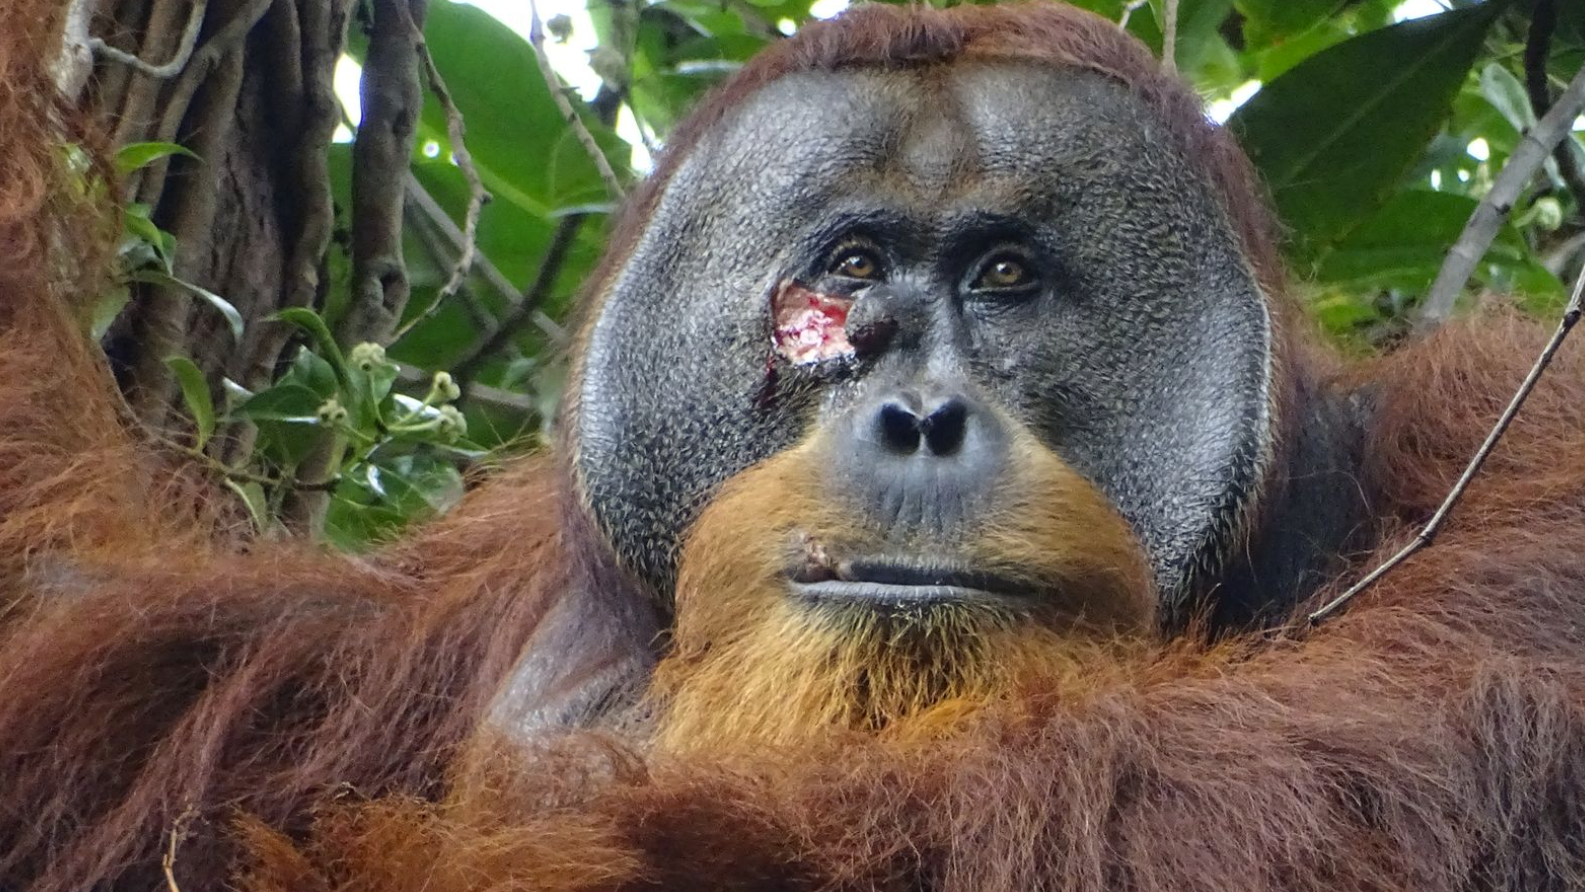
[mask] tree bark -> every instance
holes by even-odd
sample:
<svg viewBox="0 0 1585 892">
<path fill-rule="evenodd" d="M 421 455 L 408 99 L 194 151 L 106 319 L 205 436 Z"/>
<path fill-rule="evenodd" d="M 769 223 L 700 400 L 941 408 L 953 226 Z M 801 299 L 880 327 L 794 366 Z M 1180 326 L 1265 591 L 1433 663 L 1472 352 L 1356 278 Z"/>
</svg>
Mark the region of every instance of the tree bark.
<svg viewBox="0 0 1585 892">
<path fill-rule="evenodd" d="M 137 415 L 155 430 L 176 426 L 178 397 L 166 360 L 172 355 L 188 355 L 213 380 L 224 374 L 251 388 L 267 384 L 289 341 L 289 330 L 267 319 L 284 307 L 312 305 L 323 292 L 324 260 L 334 223 L 326 152 L 340 113 L 332 87 L 333 67 L 343 51 L 353 0 L 211 0 L 205 5 L 199 38 L 187 63 L 170 78 L 157 78 L 113 58 L 98 57 L 86 102 L 119 145 L 154 140 L 179 142 L 199 156 L 158 162 L 128 177 L 126 198 L 150 205 L 155 224 L 176 236 L 175 275 L 230 300 L 247 324 L 242 344 L 235 343 L 224 319 L 182 289 L 139 285 L 107 337 L 107 346 Z M 92 28 L 96 37 L 147 62 L 162 63 L 178 51 L 182 31 L 196 8 L 192 0 L 107 0 Z M 247 453 L 246 431 L 234 431 L 228 442 L 231 455 Z"/>
</svg>

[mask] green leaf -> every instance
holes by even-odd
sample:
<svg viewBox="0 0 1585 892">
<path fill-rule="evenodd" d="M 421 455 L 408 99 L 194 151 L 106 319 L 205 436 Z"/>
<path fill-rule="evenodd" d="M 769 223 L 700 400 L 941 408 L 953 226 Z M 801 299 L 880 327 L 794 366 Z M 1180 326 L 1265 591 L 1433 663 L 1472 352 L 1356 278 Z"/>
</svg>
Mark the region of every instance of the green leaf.
<svg viewBox="0 0 1585 892">
<path fill-rule="evenodd" d="M 398 377 L 399 369 L 395 363 L 386 362 L 373 365 L 366 371 L 354 365 L 349 366 L 350 386 L 344 395 L 349 415 L 348 422 L 352 428 L 369 437 L 379 436 L 382 431 L 382 408 Z"/>
<path fill-rule="evenodd" d="M 162 271 L 145 269 L 132 272 L 128 278 L 132 281 L 147 283 L 178 290 L 184 290 L 208 303 L 220 313 L 226 321 L 233 337 L 240 342 L 243 337 L 245 325 L 240 312 L 229 301 L 215 293 L 195 284 L 181 279 Z"/>
<path fill-rule="evenodd" d="M 326 535 L 336 546 L 349 550 L 362 550 L 371 544 L 388 539 L 406 525 L 448 510 L 463 496 L 463 478 L 451 463 L 428 453 L 388 456 L 382 447 L 378 459 L 350 471 L 343 476 L 332 500 L 326 523 Z"/>
<path fill-rule="evenodd" d="M 160 159 L 176 155 L 197 159 L 197 155 L 183 146 L 168 142 L 141 142 L 125 145 L 115 153 L 114 164 L 119 174 L 124 175 L 141 168 Z"/>
<path fill-rule="evenodd" d="M 1345 337 L 1355 331 L 1380 320 L 1381 315 L 1366 299 L 1355 293 L 1329 294 L 1309 304 L 1309 310 L 1325 331 L 1335 337 Z"/>
<path fill-rule="evenodd" d="M 1236 112 L 1230 124 L 1268 183 L 1280 213 L 1299 235 L 1301 254 L 1313 254 L 1381 206 L 1448 115 L 1451 102 L 1474 61 L 1501 1 L 1406 22 L 1357 36 L 1309 58 L 1270 83 Z"/>
<path fill-rule="evenodd" d="M 229 417 L 235 406 L 253 397 L 254 393 L 229 377 L 221 377 L 221 389 L 226 409 L 226 415 Z"/>
<path fill-rule="evenodd" d="M 1536 123 L 1536 118 L 1524 85 L 1506 68 L 1498 62 L 1490 62 L 1482 69 L 1480 80 L 1480 93 L 1494 108 L 1498 110 L 1515 130 L 1522 132 Z"/>
<path fill-rule="evenodd" d="M 216 414 L 208 383 L 203 373 L 191 359 L 183 356 L 175 356 L 167 359 L 166 364 L 176 376 L 188 410 L 195 422 L 197 437 L 195 448 L 203 449 L 216 429 Z"/>
<path fill-rule="evenodd" d="M 315 344 L 318 353 L 330 364 L 342 386 L 346 387 L 350 381 L 345 358 L 324 320 L 312 310 L 304 307 L 289 307 L 276 313 L 273 319 L 294 325 L 308 334 Z"/>
<path fill-rule="evenodd" d="M 1320 23 L 1342 4 L 1342 0 L 1236 0 L 1236 8 L 1246 18 L 1245 33 L 1249 42 L 1261 45 L 1303 32 Z"/>
<path fill-rule="evenodd" d="M 1437 275 L 1448 250 L 1456 241 L 1477 205 L 1476 199 L 1454 193 L 1410 189 L 1393 197 L 1379 212 L 1363 222 L 1322 259 L 1315 280 L 1356 291 L 1396 288 L 1411 294 L 1423 294 Z M 1475 276 L 1496 290 L 1549 297 L 1561 292 L 1562 285 L 1535 263 L 1521 234 L 1511 225 L 1503 225 Z"/>
<path fill-rule="evenodd" d="M 316 393 L 324 400 L 338 395 L 339 385 L 333 366 L 322 357 L 310 350 L 301 347 L 293 360 L 285 375 L 281 376 L 280 383 L 291 383 L 303 385 Z"/>
<path fill-rule="evenodd" d="M 354 553 L 365 551 L 371 546 L 388 540 L 406 524 L 408 517 L 386 503 L 383 497 L 365 479 L 369 468 L 365 466 L 343 477 L 336 488 L 328 509 L 325 525 L 325 537 L 338 549 Z"/>
<path fill-rule="evenodd" d="M 1286 37 L 1254 53 L 1254 78 L 1266 83 L 1272 82 L 1298 64 L 1328 48 L 1351 39 L 1354 35 L 1349 29 L 1335 19 L 1328 19 L 1316 26 L 1297 34 Z"/>
<path fill-rule="evenodd" d="M 145 246 L 154 253 L 152 260 L 167 272 L 171 269 L 175 245 L 173 236 L 158 227 L 151 219 L 152 210 L 147 204 L 131 203 L 123 209 L 123 229 L 133 237 L 132 244 L 124 244 L 120 250 L 124 258 L 135 254 L 140 246 Z M 139 261 L 132 265 L 140 265 Z"/>
<path fill-rule="evenodd" d="M 262 391 L 238 405 L 231 413 L 233 417 L 251 421 L 275 421 L 314 425 L 319 424 L 318 411 L 325 399 L 301 383 L 281 383 Z"/>
<path fill-rule="evenodd" d="M 97 298 L 92 304 L 89 321 L 90 337 L 97 342 L 103 338 L 130 300 L 130 291 L 124 284 L 113 288 Z"/>
<path fill-rule="evenodd" d="M 1518 297 L 1520 306 L 1527 312 L 1540 316 L 1551 316 L 1562 310 L 1569 292 L 1568 287 L 1544 265 L 1534 260 L 1526 259 L 1519 262 L 1489 265 L 1483 274 L 1476 274 L 1491 290 Z"/>
<path fill-rule="evenodd" d="M 459 501 L 463 493 L 463 483 L 460 473 L 449 464 L 411 459 L 403 463 L 408 467 L 379 466 L 370 468 L 368 479 L 389 504 L 405 515 L 417 518 L 445 511 Z"/>
<path fill-rule="evenodd" d="M 300 466 L 305 459 L 327 441 L 334 442 L 336 434 L 316 422 L 310 423 L 302 419 L 262 420 L 254 422 L 259 434 L 254 454 L 265 458 L 265 464 L 280 469 L 283 477 L 292 476 L 292 470 Z"/>
<path fill-rule="evenodd" d="M 378 404 L 390 394 L 399 376 L 399 367 L 393 363 L 387 362 L 373 365 L 367 372 L 356 368 L 352 370 L 354 381 L 362 389 L 363 395 L 372 404 Z"/>
<path fill-rule="evenodd" d="M 241 482 L 227 478 L 225 483 L 242 501 L 258 532 L 263 533 L 268 531 L 270 527 L 268 504 L 262 485 L 255 481 Z"/>
<path fill-rule="evenodd" d="M 1477 204 L 1476 200 L 1459 194 L 1421 189 L 1405 191 L 1396 195 L 1379 211 L 1361 223 L 1323 259 L 1316 276 L 1319 281 L 1341 284 L 1348 283 L 1370 287 L 1399 286 L 1418 291 L 1429 285 L 1441 264 L 1445 252 L 1456 240 Z"/>
<path fill-rule="evenodd" d="M 481 9 L 465 4 L 437 0 L 431 3 L 425 29 L 426 42 L 437 66 L 446 76 L 453 100 L 467 122 L 466 143 L 485 185 L 498 201 L 508 201 L 542 217 L 561 205 L 606 197 L 606 190 L 595 165 L 568 128 L 540 72 L 534 52 L 525 39 Z M 422 110 L 419 140 L 440 143 L 443 159 L 449 150 L 444 109 L 430 96 Z M 583 121 L 619 172 L 626 167 L 626 143 L 587 113 Z M 584 105 L 576 95 L 570 96 L 576 108 Z"/>
<path fill-rule="evenodd" d="M 340 494 L 347 486 L 343 484 L 337 487 L 337 494 L 331 501 L 326 517 L 324 534 L 328 542 L 338 550 L 357 554 L 389 540 L 405 525 L 407 518 L 394 509 L 378 504 L 363 504 L 344 497 Z"/>
</svg>

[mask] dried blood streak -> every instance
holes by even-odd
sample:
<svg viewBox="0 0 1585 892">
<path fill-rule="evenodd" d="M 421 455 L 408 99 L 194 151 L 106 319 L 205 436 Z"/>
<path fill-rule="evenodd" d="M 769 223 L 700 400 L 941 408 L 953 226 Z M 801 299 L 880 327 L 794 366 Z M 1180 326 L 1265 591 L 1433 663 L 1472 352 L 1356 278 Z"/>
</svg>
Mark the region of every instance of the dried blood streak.
<svg viewBox="0 0 1585 892">
<path fill-rule="evenodd" d="M 852 356 L 855 349 L 846 336 L 845 326 L 853 301 L 849 298 L 818 293 L 793 283 L 786 283 L 773 298 L 774 342 L 777 353 L 794 364 L 809 364 L 829 359 Z"/>
</svg>

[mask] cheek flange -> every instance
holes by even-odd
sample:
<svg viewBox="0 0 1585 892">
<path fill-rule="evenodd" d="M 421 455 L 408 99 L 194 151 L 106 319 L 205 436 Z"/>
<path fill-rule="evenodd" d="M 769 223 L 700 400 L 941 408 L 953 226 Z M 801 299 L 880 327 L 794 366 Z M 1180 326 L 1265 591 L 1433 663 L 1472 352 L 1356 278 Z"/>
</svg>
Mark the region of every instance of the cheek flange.
<svg viewBox="0 0 1585 892">
<path fill-rule="evenodd" d="M 852 357 L 856 351 L 846 334 L 846 322 L 853 303 L 852 298 L 816 292 L 789 280 L 782 284 L 772 297 L 773 341 L 777 354 L 795 365 L 807 365 L 831 359 Z"/>
</svg>

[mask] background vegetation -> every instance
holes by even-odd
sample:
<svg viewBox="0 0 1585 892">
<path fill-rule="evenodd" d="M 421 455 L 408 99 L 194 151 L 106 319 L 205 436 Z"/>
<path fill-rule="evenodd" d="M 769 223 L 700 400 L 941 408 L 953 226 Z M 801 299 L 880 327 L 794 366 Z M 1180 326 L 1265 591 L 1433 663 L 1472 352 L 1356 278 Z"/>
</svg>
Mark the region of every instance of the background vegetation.
<svg viewBox="0 0 1585 892">
<path fill-rule="evenodd" d="M 541 440 L 564 378 L 559 357 L 570 303 L 600 254 L 611 215 L 645 159 L 700 96 L 748 58 L 811 19 L 811 0 L 589 0 L 588 20 L 553 16 L 535 36 L 542 42 L 585 41 L 600 85 L 587 96 L 565 85 L 530 41 L 476 7 L 439 0 L 77 0 L 62 83 L 113 135 L 124 180 L 125 228 L 117 287 L 101 301 L 94 322 L 134 413 L 159 440 L 211 467 L 262 531 L 294 530 L 356 549 L 457 500 L 468 465 Z M 1287 253 L 1317 321 L 1351 350 L 1387 349 L 1406 332 L 1447 251 L 1527 129 L 1585 63 L 1585 4 L 1568 0 L 1451 0 L 1437 13 L 1406 20 L 1403 0 L 1180 0 L 1174 61 L 1253 156 L 1289 229 Z M 1585 258 L 1585 150 L 1577 130 L 1527 184 L 1470 286 L 1509 293 L 1537 312 L 1562 305 L 1563 286 Z M 1164 0 L 1077 0 L 1161 50 Z M 334 77 L 350 58 L 363 66 L 356 141 Z"/>
</svg>

